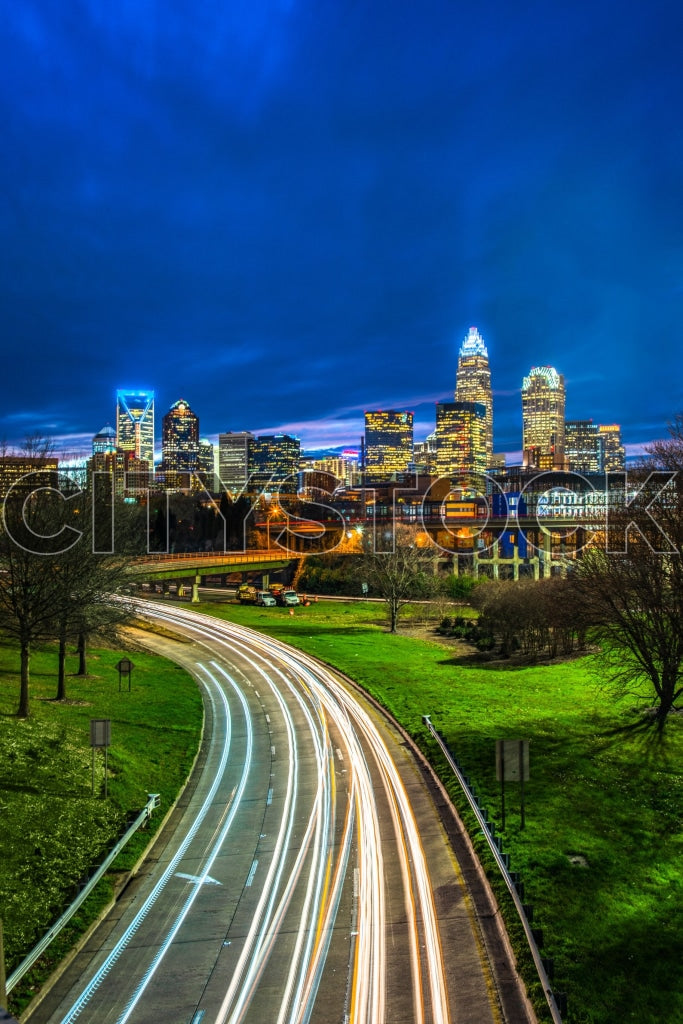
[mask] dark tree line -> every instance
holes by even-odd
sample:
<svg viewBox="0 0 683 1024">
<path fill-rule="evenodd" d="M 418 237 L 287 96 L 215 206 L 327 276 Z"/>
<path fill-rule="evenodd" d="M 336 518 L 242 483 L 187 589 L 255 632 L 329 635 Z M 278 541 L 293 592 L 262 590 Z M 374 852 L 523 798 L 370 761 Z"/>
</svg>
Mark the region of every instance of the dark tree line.
<svg viewBox="0 0 683 1024">
<path fill-rule="evenodd" d="M 540 656 L 549 657 L 566 656 L 584 647 L 587 623 L 580 604 L 572 599 L 571 582 L 556 576 L 545 580 L 495 581 L 483 581 L 472 591 L 471 604 L 479 610 L 478 632 L 487 647 L 495 647 L 500 655 L 506 658 L 517 653 L 530 660 Z"/>
</svg>

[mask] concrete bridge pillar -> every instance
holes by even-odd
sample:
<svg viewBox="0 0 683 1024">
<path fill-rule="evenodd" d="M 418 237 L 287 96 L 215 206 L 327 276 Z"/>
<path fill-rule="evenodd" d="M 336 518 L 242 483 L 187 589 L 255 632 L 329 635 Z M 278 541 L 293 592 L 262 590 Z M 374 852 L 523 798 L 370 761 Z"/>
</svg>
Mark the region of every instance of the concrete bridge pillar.
<svg viewBox="0 0 683 1024">
<path fill-rule="evenodd" d="M 198 573 L 195 577 L 195 580 L 192 586 L 192 594 L 191 603 L 198 603 L 200 599 L 199 598 L 198 588 L 201 583 L 201 577 Z"/>
</svg>

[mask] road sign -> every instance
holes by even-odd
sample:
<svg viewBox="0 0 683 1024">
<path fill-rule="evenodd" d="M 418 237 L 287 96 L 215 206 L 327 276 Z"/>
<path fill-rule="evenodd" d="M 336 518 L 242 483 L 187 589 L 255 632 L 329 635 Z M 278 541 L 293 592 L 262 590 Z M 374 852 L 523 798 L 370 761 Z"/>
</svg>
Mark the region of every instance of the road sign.
<svg viewBox="0 0 683 1024">
<path fill-rule="evenodd" d="M 505 830 L 505 783 L 511 781 L 520 781 L 521 821 L 520 828 L 524 829 L 525 821 L 524 782 L 529 779 L 529 740 L 496 740 L 496 775 L 501 784 L 501 805 L 502 829 Z"/>
<path fill-rule="evenodd" d="M 498 781 L 527 781 L 529 777 L 529 740 L 496 740 L 496 769 Z"/>
<path fill-rule="evenodd" d="M 121 658 L 116 666 L 119 674 L 119 693 L 122 688 L 121 684 L 123 676 L 127 676 L 128 680 L 128 690 L 131 691 L 131 676 L 134 665 L 130 659 L 126 658 Z"/>
<path fill-rule="evenodd" d="M 92 791 L 93 797 L 95 792 L 95 748 L 104 748 L 104 795 L 106 800 L 108 789 L 108 748 L 111 742 L 111 720 L 90 720 L 90 744 L 92 748 Z"/>
<path fill-rule="evenodd" d="M 111 742 L 111 720 L 90 720 L 90 743 L 91 747 L 108 747 Z"/>
</svg>

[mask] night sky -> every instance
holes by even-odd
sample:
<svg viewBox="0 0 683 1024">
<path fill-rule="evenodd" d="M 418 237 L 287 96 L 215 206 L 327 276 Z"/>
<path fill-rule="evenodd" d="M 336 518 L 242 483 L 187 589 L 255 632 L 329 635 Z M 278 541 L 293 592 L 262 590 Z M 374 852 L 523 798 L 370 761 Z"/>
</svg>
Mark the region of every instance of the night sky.
<svg viewBox="0 0 683 1024">
<path fill-rule="evenodd" d="M 683 404 L 681 322 L 683 291 L 683 6 L 675 1 L 487 0 L 224 0 L 213 2 L 134 0 L 23 0 L 5 5 L 0 46 L 3 157 L 0 161 L 0 221 L 3 239 L 0 296 L 4 350 L 0 439 L 19 443 L 28 434 L 52 435 L 66 451 L 79 452 L 114 414 L 116 387 L 155 388 L 157 419 L 181 396 L 198 413 L 202 437 L 228 430 L 295 433 L 306 448 L 359 444 L 365 408 L 413 409 L 418 441 L 434 428 L 434 402 L 452 400 L 458 349 L 470 325 L 477 325 L 488 345 L 494 391 L 495 450 L 513 452 L 521 448 L 521 380 L 533 365 L 551 364 L 566 376 L 568 417 L 620 423 L 628 446 L 659 438 Z"/>
</svg>

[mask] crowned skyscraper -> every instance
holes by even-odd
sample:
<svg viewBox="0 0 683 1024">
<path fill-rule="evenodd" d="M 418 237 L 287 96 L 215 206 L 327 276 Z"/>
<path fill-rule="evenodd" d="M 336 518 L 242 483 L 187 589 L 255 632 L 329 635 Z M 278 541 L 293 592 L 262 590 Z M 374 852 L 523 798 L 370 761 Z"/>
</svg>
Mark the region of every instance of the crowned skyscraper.
<svg viewBox="0 0 683 1024">
<path fill-rule="evenodd" d="M 199 444 L 199 420 L 186 401 L 181 399 L 174 403 L 168 412 L 164 415 L 162 423 L 162 441 L 163 469 L 166 474 L 195 474 L 198 468 Z"/>
<path fill-rule="evenodd" d="M 146 460 L 151 471 L 153 467 L 154 455 L 154 391 L 118 389 L 117 394 L 116 444 L 118 452 L 131 452 L 135 458 Z"/>
<path fill-rule="evenodd" d="M 528 376 L 524 377 L 522 387 L 523 433 L 523 461 L 526 466 L 541 469 L 566 469 L 565 448 L 565 392 L 564 377 L 551 366 L 532 367 Z"/>
<path fill-rule="evenodd" d="M 473 403 L 482 404 L 485 409 L 485 432 L 484 441 L 486 466 L 491 465 L 493 452 L 493 416 L 491 378 L 487 348 L 483 338 L 475 326 L 471 327 L 460 348 L 456 378 L 455 403 Z"/>
</svg>

